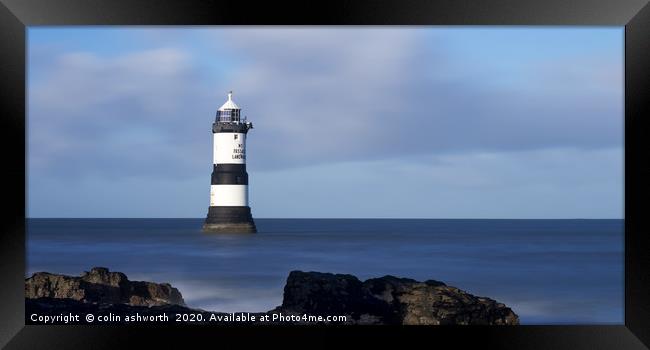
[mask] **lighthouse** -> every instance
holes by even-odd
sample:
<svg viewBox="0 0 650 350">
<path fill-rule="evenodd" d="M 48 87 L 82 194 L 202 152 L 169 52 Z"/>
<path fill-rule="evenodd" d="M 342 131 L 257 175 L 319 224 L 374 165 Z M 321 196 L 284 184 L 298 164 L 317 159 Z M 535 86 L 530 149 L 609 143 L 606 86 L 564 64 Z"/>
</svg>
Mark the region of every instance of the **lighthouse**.
<svg viewBox="0 0 650 350">
<path fill-rule="evenodd" d="M 252 123 L 241 117 L 241 108 L 232 100 L 232 91 L 229 91 L 227 100 L 217 111 L 215 121 L 212 125 L 213 141 L 213 165 L 210 190 L 210 204 L 203 228 L 203 232 L 244 233 L 253 233 L 257 231 L 252 216 L 248 201 L 248 174 L 246 168 L 246 139 L 248 131 L 253 128 Z"/>
</svg>

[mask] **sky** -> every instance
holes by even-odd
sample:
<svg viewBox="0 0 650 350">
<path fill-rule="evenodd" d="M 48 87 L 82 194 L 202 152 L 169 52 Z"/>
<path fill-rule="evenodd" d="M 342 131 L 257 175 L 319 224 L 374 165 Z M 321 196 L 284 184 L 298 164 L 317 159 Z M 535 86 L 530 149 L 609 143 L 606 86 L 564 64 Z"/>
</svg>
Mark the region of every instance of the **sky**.
<svg viewBox="0 0 650 350">
<path fill-rule="evenodd" d="M 269 218 L 623 218 L 624 105 L 623 100 L 623 27 L 176 27 L 83 27 L 28 27 L 27 217 L 206 217 L 212 167 L 212 125 L 216 109 L 226 101 L 228 91 L 254 126 L 247 138 L 247 168 L 249 175 L 249 198 L 254 217 Z"/>
</svg>

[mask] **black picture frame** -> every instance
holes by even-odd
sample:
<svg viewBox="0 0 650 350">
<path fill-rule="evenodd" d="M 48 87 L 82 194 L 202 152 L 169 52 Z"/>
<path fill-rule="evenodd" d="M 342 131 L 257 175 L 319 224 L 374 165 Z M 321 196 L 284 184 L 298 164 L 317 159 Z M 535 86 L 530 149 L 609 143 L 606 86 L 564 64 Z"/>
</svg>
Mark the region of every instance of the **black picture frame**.
<svg viewBox="0 0 650 350">
<path fill-rule="evenodd" d="M 473 1 L 469 0 L 397 0 L 243 1 L 133 0 L 0 0 L 0 85 L 2 172 L 3 227 L 0 237 L 0 279 L 0 345 L 11 349 L 28 348 L 114 348 L 141 341 L 166 347 L 183 346 L 198 340 L 219 346 L 229 343 L 239 347 L 255 342 L 286 347 L 347 344 L 342 337 L 361 336 L 364 347 L 392 340 L 402 342 L 417 336 L 432 346 L 447 343 L 461 348 L 471 344 L 485 349 L 643 349 L 650 345 L 650 231 L 643 205 L 650 196 L 650 148 L 647 141 L 650 136 L 648 125 L 650 93 L 650 7 L 647 0 L 606 1 L 512 0 Z M 24 309 L 26 175 L 26 113 L 26 26 L 61 25 L 273 25 L 277 24 L 304 25 L 544 25 L 625 26 L 625 323 L 619 326 L 588 325 L 576 326 L 522 326 L 508 327 L 486 326 L 392 327 L 283 327 L 267 326 L 250 328 L 230 327 L 181 326 L 177 327 L 25 326 Z"/>
</svg>

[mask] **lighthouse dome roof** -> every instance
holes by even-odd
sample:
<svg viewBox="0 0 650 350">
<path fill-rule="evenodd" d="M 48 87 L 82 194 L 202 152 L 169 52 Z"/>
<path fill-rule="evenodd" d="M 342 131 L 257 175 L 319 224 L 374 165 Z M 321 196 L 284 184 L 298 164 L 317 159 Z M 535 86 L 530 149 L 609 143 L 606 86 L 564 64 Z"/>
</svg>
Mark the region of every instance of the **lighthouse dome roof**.
<svg viewBox="0 0 650 350">
<path fill-rule="evenodd" d="M 240 108 L 232 99 L 232 92 L 231 90 L 228 94 L 228 100 L 218 109 L 219 111 L 230 110 L 235 110 L 235 109 L 239 110 Z"/>
</svg>

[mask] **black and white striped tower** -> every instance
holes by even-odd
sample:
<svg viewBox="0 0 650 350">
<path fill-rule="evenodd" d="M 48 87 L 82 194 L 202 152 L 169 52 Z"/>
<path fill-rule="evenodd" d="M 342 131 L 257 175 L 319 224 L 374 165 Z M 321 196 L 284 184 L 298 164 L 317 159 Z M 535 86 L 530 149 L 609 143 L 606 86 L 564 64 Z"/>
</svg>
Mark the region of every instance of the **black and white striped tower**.
<svg viewBox="0 0 650 350">
<path fill-rule="evenodd" d="M 211 178 L 210 197 L 210 204 L 207 217 L 203 228 L 203 232 L 246 232 L 255 233 L 256 229 L 248 202 L 248 175 L 246 169 L 246 140 L 247 132 L 253 128 L 253 124 L 241 118 L 241 110 L 232 99 L 232 90 L 228 95 L 228 100 L 217 110 L 216 119 L 212 126 L 213 138 L 213 169 Z"/>
</svg>

